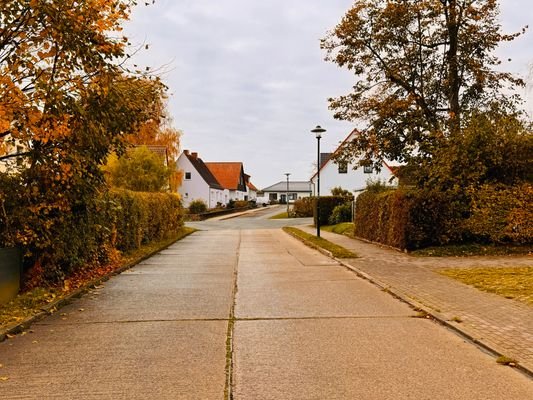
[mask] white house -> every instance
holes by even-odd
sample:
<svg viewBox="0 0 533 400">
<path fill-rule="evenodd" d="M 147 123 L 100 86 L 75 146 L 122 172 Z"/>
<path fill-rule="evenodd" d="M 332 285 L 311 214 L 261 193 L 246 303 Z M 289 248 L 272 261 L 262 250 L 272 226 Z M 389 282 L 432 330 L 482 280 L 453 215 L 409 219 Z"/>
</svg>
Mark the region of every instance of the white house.
<svg viewBox="0 0 533 400">
<path fill-rule="evenodd" d="M 252 201 L 256 201 L 257 199 L 257 195 L 258 189 L 253 184 L 250 179 L 250 175 L 246 174 L 245 175 L 245 181 L 248 193 L 248 200 Z"/>
<path fill-rule="evenodd" d="M 312 194 L 311 182 L 307 181 L 290 181 L 288 184 L 287 181 L 282 181 L 263 189 L 261 192 L 261 196 L 258 200 L 258 202 L 265 203 L 269 203 L 273 201 L 277 202 L 286 203 L 288 193 L 289 201 L 290 202 L 306 197 L 310 197 Z"/>
<path fill-rule="evenodd" d="M 209 208 L 213 208 L 220 204 L 226 204 L 230 198 L 230 194 L 217 180 L 202 160 L 195 152 L 191 153 L 187 150 L 184 150 L 177 160 L 177 169 L 183 171 L 183 182 L 178 191 L 181 196 L 183 204 L 186 208 L 194 200 L 202 200 L 207 204 Z"/>
<path fill-rule="evenodd" d="M 397 179 L 394 175 L 393 170 L 388 164 L 384 163 L 379 173 L 374 170 L 370 167 L 360 167 L 354 170 L 354 164 L 339 164 L 335 163 L 334 158 L 335 154 L 340 151 L 343 145 L 353 139 L 358 133 L 355 129 L 333 153 L 322 153 L 320 165 L 320 195 L 329 195 L 334 187 L 340 187 L 351 192 L 356 196 L 367 187 L 367 181 L 381 181 L 393 185 L 397 184 Z M 314 193 L 316 192 L 317 184 L 317 172 L 311 178 Z"/>
</svg>

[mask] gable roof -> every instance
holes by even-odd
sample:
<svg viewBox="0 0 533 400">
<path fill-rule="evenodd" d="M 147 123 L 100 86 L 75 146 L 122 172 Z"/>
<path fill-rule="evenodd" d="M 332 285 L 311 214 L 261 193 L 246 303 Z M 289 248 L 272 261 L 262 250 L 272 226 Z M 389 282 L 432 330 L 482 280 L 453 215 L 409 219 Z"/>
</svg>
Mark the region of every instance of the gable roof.
<svg viewBox="0 0 533 400">
<path fill-rule="evenodd" d="M 198 157 L 197 153 L 190 153 L 187 149 L 183 153 L 188 159 L 193 166 L 209 186 L 211 188 L 222 190 L 224 189 L 202 160 L 202 159 Z"/>
<path fill-rule="evenodd" d="M 320 171 L 332 162 L 334 161 L 334 156 L 339 153 L 343 146 L 355 136 L 360 132 L 355 128 L 341 143 L 336 149 L 333 153 L 321 153 L 320 157 L 321 165 L 318 171 Z M 384 160 L 383 162 L 384 166 L 391 172 L 393 176 L 396 176 L 396 170 L 389 166 Z M 317 176 L 318 172 L 317 170 L 310 179 L 311 181 Z M 323 158 L 326 154 L 330 154 L 328 158 L 323 162 Z"/>
<path fill-rule="evenodd" d="M 311 187 L 311 181 L 289 181 L 289 192 L 312 192 Z M 287 181 L 281 181 L 264 189 L 263 188 L 262 192 L 287 192 Z"/>
<path fill-rule="evenodd" d="M 139 147 L 144 146 L 152 152 L 160 156 L 167 157 L 167 146 L 159 145 L 139 145 L 141 146 L 136 146 L 134 147 Z"/>
<path fill-rule="evenodd" d="M 242 162 L 209 162 L 205 164 L 209 170 L 217 180 L 225 189 L 234 190 L 246 191 L 246 187 L 244 184 L 244 173 L 243 166 Z M 240 180 L 242 176 L 243 180 Z"/>
</svg>

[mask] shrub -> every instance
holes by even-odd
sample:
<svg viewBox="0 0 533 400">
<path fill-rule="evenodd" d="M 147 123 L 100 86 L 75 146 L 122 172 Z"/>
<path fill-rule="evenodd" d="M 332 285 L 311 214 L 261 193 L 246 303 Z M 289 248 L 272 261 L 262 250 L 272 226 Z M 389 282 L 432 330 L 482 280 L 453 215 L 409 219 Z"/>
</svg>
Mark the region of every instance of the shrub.
<svg viewBox="0 0 533 400">
<path fill-rule="evenodd" d="M 193 200 L 189 205 L 188 209 L 190 214 L 198 214 L 206 212 L 208 208 L 206 203 L 202 200 L 200 199 L 196 199 L 198 200 Z"/>
<path fill-rule="evenodd" d="M 470 190 L 472 201 L 470 217 L 464 221 L 464 227 L 475 241 L 486 243 L 506 243 L 511 242 L 519 244 L 533 243 L 533 185 L 526 183 L 518 186 L 486 185 L 476 190 Z"/>
<path fill-rule="evenodd" d="M 115 229 L 116 235 L 115 244 L 119 250 L 126 251 L 139 248 L 143 244 L 163 239 L 176 232 L 183 224 L 183 214 L 179 198 L 175 194 L 161 193 L 142 193 L 123 190 L 114 190 L 109 194 L 115 206 L 116 220 Z"/>
<path fill-rule="evenodd" d="M 433 245 L 440 245 L 462 240 L 464 233 L 460 224 L 463 211 L 462 203 L 450 194 L 439 192 L 392 190 L 385 191 L 366 191 L 358 196 L 356 203 L 355 224 L 355 235 L 373 241 L 381 243 L 397 248 L 410 250 Z"/>
<path fill-rule="evenodd" d="M 352 202 L 348 202 L 341 205 L 336 206 L 333 210 L 331 215 L 329 218 L 329 224 L 334 225 L 344 222 L 352 222 Z"/>
<path fill-rule="evenodd" d="M 297 199 L 293 204 L 292 213 L 294 217 L 301 218 L 308 217 L 312 217 L 314 213 L 314 203 L 312 198 L 308 197 L 307 198 Z"/>
<path fill-rule="evenodd" d="M 238 200 L 234 201 L 234 208 L 242 208 L 249 207 L 250 205 L 250 203 L 246 200 Z"/>
<path fill-rule="evenodd" d="M 347 202 L 347 198 L 339 196 L 324 196 L 320 198 L 320 224 L 324 225 L 328 224 L 330 216 L 331 216 L 333 211 L 336 206 L 341 205 Z M 316 210 L 316 206 L 313 207 L 314 211 L 314 222 L 316 227 L 317 219 Z M 349 199 L 353 201 L 353 198 Z M 316 201 L 316 197 L 314 200 Z"/>
</svg>

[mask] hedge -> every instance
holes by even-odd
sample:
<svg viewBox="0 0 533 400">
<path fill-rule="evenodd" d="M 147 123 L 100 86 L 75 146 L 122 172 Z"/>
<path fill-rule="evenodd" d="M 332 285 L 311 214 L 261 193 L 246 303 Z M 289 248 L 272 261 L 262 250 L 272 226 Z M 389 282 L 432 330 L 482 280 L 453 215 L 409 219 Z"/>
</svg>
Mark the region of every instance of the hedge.
<svg viewBox="0 0 533 400">
<path fill-rule="evenodd" d="M 300 218 L 309 217 L 313 217 L 315 208 L 313 198 L 309 197 L 296 200 L 293 204 L 292 212 L 295 217 Z"/>
<path fill-rule="evenodd" d="M 355 225 L 354 232 L 356 236 L 397 248 L 411 250 L 431 246 L 465 242 L 490 243 L 515 243 L 520 244 L 533 243 L 533 187 L 529 184 L 511 187 L 491 186 L 474 189 L 458 194 L 434 191 L 410 190 L 367 191 L 358 196 L 356 202 Z"/>
<path fill-rule="evenodd" d="M 342 196 L 320 196 L 320 225 L 327 225 L 335 207 L 342 205 L 353 200 L 353 198 L 349 198 Z M 313 203 L 313 215 L 315 227 L 317 222 L 316 205 L 316 198 L 314 198 Z"/>
<path fill-rule="evenodd" d="M 115 249 L 123 251 L 133 250 L 146 243 L 168 237 L 183 225 L 183 214 L 180 201 L 176 195 L 161 193 L 143 193 L 124 190 L 115 190 L 98 195 L 89 201 L 77 203 L 66 212 L 59 208 L 39 209 L 19 202 L 25 197 L 15 195 L 20 188 L 12 179 L 4 178 L 5 184 L 13 183 L 13 192 L 5 192 L 0 197 L 0 203 L 2 210 L 0 214 L 0 247 L 20 247 L 24 252 L 24 269 L 31 274 L 27 278 L 37 285 L 47 282 L 60 282 L 73 272 L 106 263 Z"/>
<path fill-rule="evenodd" d="M 443 195 L 435 193 L 427 193 L 418 191 L 388 190 L 381 192 L 367 191 L 358 196 L 356 201 L 355 224 L 354 231 L 355 235 L 372 241 L 382 243 L 396 248 L 412 250 L 433 245 L 440 245 L 461 240 L 461 231 L 457 224 L 457 216 L 452 206 L 452 202 Z"/>
</svg>

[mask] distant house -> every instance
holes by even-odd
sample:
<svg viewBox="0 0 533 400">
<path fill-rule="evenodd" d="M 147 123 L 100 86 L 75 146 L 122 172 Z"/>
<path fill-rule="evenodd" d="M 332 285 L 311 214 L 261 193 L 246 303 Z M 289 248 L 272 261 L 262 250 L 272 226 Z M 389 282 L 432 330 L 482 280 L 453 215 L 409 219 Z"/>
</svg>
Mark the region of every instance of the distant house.
<svg viewBox="0 0 533 400">
<path fill-rule="evenodd" d="M 207 162 L 205 164 L 211 173 L 223 188 L 229 191 L 229 198 L 232 200 L 248 200 L 248 193 L 244 171 L 242 162 Z"/>
<path fill-rule="evenodd" d="M 169 163 L 169 158 L 167 146 L 161 145 L 137 145 L 134 147 L 145 147 L 152 152 L 157 155 L 160 156 L 166 166 L 168 167 Z"/>
<path fill-rule="evenodd" d="M 281 181 L 277 183 L 261 190 L 261 197 L 258 197 L 257 201 L 266 203 L 273 202 L 287 203 L 287 194 L 290 202 L 306 197 L 310 197 L 312 194 L 311 182 L 307 181 L 289 181 L 288 188 L 287 187 L 287 181 Z"/>
<path fill-rule="evenodd" d="M 220 204 L 226 204 L 229 200 L 230 193 L 217 180 L 196 152 L 191 153 L 186 149 L 179 157 L 177 163 L 177 168 L 183 171 L 183 182 L 178 191 L 181 196 L 183 204 L 186 208 L 194 200 L 202 200 L 207 204 L 209 208 L 213 208 Z"/>
<path fill-rule="evenodd" d="M 245 183 L 247 187 L 248 195 L 248 200 L 252 201 L 256 201 L 257 199 L 257 194 L 258 190 L 253 184 L 250 180 L 251 176 L 247 174 L 245 174 Z"/>
<path fill-rule="evenodd" d="M 367 181 L 382 181 L 388 184 L 396 184 L 397 180 L 394 174 L 394 168 L 385 163 L 382 167 L 379 173 L 374 170 L 370 167 L 359 167 L 354 170 L 354 163 L 349 164 L 335 163 L 334 157 L 340 150 L 344 144 L 352 140 L 358 134 L 355 129 L 333 153 L 321 153 L 320 180 L 320 191 L 321 195 L 326 195 L 330 194 L 333 188 L 338 187 L 353 192 L 355 196 L 367 187 Z M 313 190 L 313 195 L 316 191 L 317 185 L 317 172 L 311 178 Z"/>
</svg>

